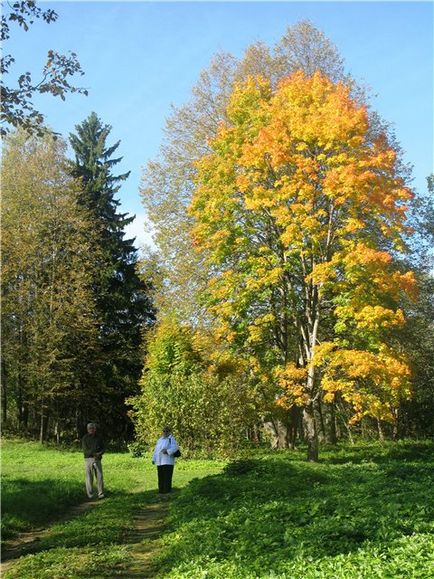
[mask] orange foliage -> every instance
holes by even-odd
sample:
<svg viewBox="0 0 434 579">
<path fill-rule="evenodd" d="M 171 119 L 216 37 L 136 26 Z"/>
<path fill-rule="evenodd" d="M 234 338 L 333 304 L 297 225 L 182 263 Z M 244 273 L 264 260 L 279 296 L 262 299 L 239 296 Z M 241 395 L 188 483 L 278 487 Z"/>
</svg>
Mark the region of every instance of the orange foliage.
<svg viewBox="0 0 434 579">
<path fill-rule="evenodd" d="M 385 344 L 387 330 L 406 323 L 398 302 L 403 294 L 414 295 L 415 284 L 413 272 L 399 272 L 391 254 L 382 248 L 390 246 L 403 250 L 406 204 L 413 195 L 397 172 L 397 155 L 384 134 L 371 140 L 367 110 L 351 97 L 351 88 L 342 83 L 335 84 L 318 72 L 309 78 L 300 71 L 281 81 L 274 91 L 265 79 L 253 78 L 235 87 L 227 110 L 228 124 L 221 126 L 215 138 L 209 142 L 211 152 L 196 163 L 197 177 L 190 212 L 195 221 L 193 236 L 199 250 L 204 250 L 213 272 L 209 288 L 213 313 L 220 319 L 222 332 L 232 342 L 242 331 L 246 342 L 253 347 L 272 336 L 279 317 L 287 325 L 286 332 L 298 332 L 292 341 L 303 344 L 304 368 L 289 364 L 275 371 L 276 384 L 284 394 L 278 404 L 305 403 L 309 395 L 306 384 L 307 368 L 314 366 L 326 401 L 332 401 L 337 391 L 354 407 L 356 420 L 367 413 L 386 419 L 391 417 L 390 405 L 409 395 L 409 370 L 405 362 Z M 321 309 L 324 296 L 332 306 L 333 323 L 328 324 L 325 345 L 307 342 L 313 317 L 324 317 Z M 263 353 L 257 353 L 259 368 Z M 348 342 L 342 347 L 342 333 Z"/>
</svg>

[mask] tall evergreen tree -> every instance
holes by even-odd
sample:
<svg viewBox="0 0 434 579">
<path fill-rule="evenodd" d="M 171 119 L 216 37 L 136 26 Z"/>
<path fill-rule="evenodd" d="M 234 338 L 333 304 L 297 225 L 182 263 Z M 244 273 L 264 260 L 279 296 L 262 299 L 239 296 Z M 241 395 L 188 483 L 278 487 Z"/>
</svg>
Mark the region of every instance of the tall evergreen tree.
<svg viewBox="0 0 434 579">
<path fill-rule="evenodd" d="M 128 424 L 124 402 L 125 397 L 135 393 L 142 366 L 141 346 L 143 329 L 153 321 L 153 313 L 146 286 L 137 274 L 137 250 L 134 246 L 134 239 L 125 239 L 125 228 L 134 218 L 118 211 L 119 201 L 115 197 L 122 184 L 129 176 L 129 172 L 118 175 L 113 175 L 113 169 L 123 157 L 112 158 L 120 142 L 107 146 L 107 140 L 112 126 L 103 124 L 94 112 L 76 128 L 76 133 L 69 136 L 76 160 L 71 163 L 71 174 L 82 181 L 82 192 L 80 201 L 92 214 L 97 232 L 100 255 L 100 263 L 93 285 L 97 313 L 100 323 L 101 357 L 95 361 L 95 376 L 102 376 L 104 387 L 94 406 L 85 413 L 83 420 L 96 412 L 115 438 L 122 435 Z"/>
</svg>

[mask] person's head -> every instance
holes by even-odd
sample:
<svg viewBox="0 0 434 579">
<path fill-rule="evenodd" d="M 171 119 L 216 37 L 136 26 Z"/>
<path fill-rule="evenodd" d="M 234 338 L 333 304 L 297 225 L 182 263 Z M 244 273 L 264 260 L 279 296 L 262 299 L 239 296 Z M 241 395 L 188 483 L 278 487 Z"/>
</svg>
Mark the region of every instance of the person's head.
<svg viewBox="0 0 434 579">
<path fill-rule="evenodd" d="M 170 435 L 172 431 L 170 427 L 170 426 L 165 425 L 167 426 L 164 426 L 163 431 L 163 435 L 166 437 Z"/>
<path fill-rule="evenodd" d="M 97 429 L 97 427 L 96 423 L 91 422 L 87 424 L 87 430 L 89 434 L 95 434 Z"/>
</svg>

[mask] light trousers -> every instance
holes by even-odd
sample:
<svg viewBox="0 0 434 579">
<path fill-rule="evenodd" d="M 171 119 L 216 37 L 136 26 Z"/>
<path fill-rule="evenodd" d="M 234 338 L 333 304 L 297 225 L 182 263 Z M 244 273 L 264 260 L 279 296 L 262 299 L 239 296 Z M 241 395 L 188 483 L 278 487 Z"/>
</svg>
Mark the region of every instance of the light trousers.
<svg viewBox="0 0 434 579">
<path fill-rule="evenodd" d="M 92 498 L 93 494 L 93 480 L 94 474 L 96 477 L 98 497 L 104 495 L 104 487 L 102 465 L 101 460 L 92 457 L 90 458 L 85 458 L 85 473 L 86 491 L 89 498 Z"/>
</svg>

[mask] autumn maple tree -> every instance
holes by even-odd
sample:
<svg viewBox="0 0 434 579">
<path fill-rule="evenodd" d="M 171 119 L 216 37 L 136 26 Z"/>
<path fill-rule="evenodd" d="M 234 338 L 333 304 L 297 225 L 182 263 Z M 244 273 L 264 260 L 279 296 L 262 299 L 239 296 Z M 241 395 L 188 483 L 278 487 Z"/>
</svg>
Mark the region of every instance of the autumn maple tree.
<svg viewBox="0 0 434 579">
<path fill-rule="evenodd" d="M 195 189 L 190 209 L 195 222 L 193 233 L 194 244 L 206 257 L 211 270 L 208 292 L 210 310 L 220 322 L 221 335 L 249 359 L 259 381 L 274 385 L 277 404 L 302 406 L 309 460 L 318 459 L 318 441 L 315 411 L 320 399 L 330 403 L 338 397 L 352 405 L 354 422 L 366 415 L 392 422 L 400 400 L 410 396 L 410 370 L 404 354 L 395 346 L 394 331 L 406 322 L 400 306 L 401 297 L 414 291 L 414 274 L 400 270 L 393 256 L 404 249 L 406 206 L 412 196 L 399 172 L 398 155 L 384 134 L 370 126 L 368 110 L 351 95 L 351 88 L 342 82 L 335 83 L 319 72 L 307 77 L 301 70 L 282 80 L 274 90 L 267 80 L 254 76 L 234 88 L 226 113 L 228 119 L 209 143 L 210 151 L 198 161 Z"/>
</svg>

